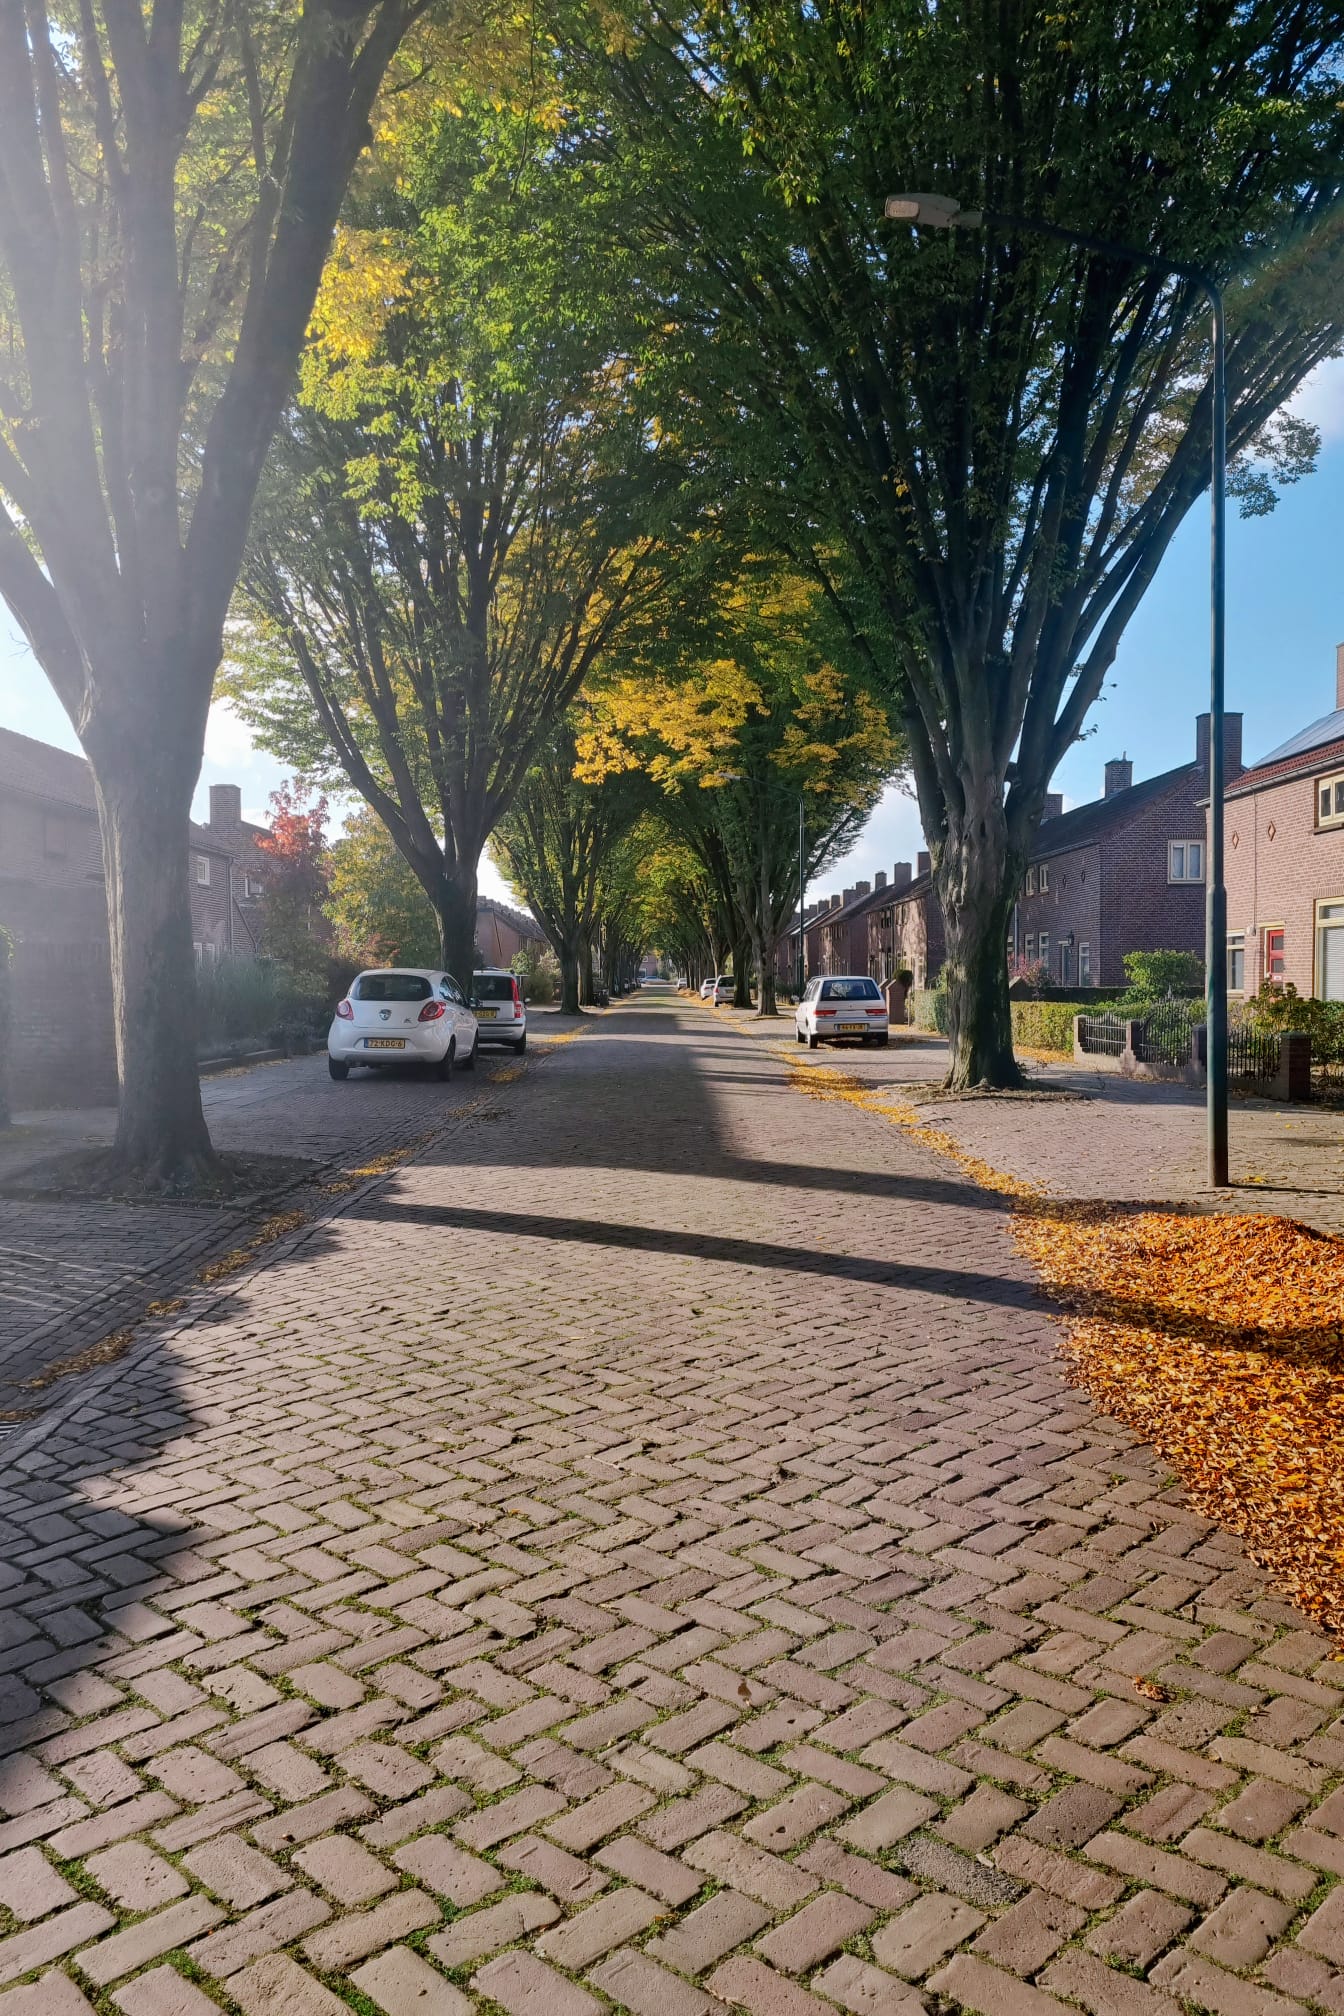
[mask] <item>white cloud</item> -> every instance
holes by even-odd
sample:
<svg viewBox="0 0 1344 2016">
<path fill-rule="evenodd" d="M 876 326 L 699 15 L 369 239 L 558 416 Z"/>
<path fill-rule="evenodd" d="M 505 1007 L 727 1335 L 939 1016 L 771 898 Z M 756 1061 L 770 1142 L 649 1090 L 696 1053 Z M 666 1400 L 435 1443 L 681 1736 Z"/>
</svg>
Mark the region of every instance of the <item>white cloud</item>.
<svg viewBox="0 0 1344 2016">
<path fill-rule="evenodd" d="M 1312 422 L 1319 427 L 1324 442 L 1329 443 L 1344 439 L 1344 356 L 1326 360 L 1305 381 L 1289 405 L 1289 409 L 1294 415 Z"/>
</svg>

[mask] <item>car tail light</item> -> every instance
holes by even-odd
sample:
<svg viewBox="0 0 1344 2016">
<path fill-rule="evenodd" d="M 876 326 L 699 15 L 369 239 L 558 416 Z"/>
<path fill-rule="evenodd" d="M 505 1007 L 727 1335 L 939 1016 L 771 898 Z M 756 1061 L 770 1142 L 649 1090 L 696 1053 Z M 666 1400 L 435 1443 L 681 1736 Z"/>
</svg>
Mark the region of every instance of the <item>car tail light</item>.
<svg viewBox="0 0 1344 2016">
<path fill-rule="evenodd" d="M 886 1012 L 885 1008 L 881 1007 L 870 1007 L 865 1012 L 870 1016 L 884 1016 Z"/>
<path fill-rule="evenodd" d="M 825 1017 L 834 1017 L 837 1013 L 836 1008 L 830 1008 L 818 1007 L 815 1012 L 818 1018 Z"/>
<path fill-rule="evenodd" d="M 353 1009 L 349 999 L 342 999 L 337 1005 L 335 1012 L 338 1019 L 353 1020 Z"/>
<path fill-rule="evenodd" d="M 513 1003 L 513 1010 L 515 1017 L 521 1012 L 522 1003 L 518 981 L 516 977 L 511 980 Z"/>
<path fill-rule="evenodd" d="M 419 1022 L 424 1023 L 431 1022 L 441 1018 L 445 1012 L 444 1004 L 438 1001 L 432 1000 L 426 1002 L 420 1011 L 418 1018 Z"/>
</svg>

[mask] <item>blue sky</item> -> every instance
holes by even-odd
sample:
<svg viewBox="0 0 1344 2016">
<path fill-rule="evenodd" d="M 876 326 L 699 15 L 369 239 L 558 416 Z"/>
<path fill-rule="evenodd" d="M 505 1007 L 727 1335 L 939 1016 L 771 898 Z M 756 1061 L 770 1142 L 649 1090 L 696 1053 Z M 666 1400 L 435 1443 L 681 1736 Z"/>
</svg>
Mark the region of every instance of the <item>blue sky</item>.
<svg viewBox="0 0 1344 2016">
<path fill-rule="evenodd" d="M 1245 715 L 1245 754 L 1251 761 L 1335 705 L 1335 643 L 1344 640 L 1344 579 L 1341 575 L 1340 527 L 1344 524 L 1344 359 L 1319 372 L 1294 404 L 1322 426 L 1323 448 L 1316 474 L 1288 491 L 1267 519 L 1242 520 L 1233 509 L 1229 529 L 1227 704 Z M 1124 753 L 1133 760 L 1136 781 L 1192 758 L 1195 715 L 1208 705 L 1208 505 L 1199 503 L 1183 527 L 1121 645 L 1111 679 L 1091 718 L 1092 732 L 1068 754 L 1053 780 L 1069 807 L 1100 795 L 1104 761 Z M 72 749 L 79 747 L 66 716 L 0 607 L 0 725 Z M 239 782 L 247 815 L 259 819 L 285 769 L 252 746 L 246 730 L 225 708 L 215 708 L 211 716 L 196 811 L 203 817 L 210 782 Z M 913 860 L 922 842 L 918 813 L 910 798 L 894 788 L 886 794 L 850 857 L 827 877 L 826 887 L 847 885 L 901 859 Z M 483 892 L 503 895 L 506 887 L 487 859 L 480 866 Z"/>
</svg>

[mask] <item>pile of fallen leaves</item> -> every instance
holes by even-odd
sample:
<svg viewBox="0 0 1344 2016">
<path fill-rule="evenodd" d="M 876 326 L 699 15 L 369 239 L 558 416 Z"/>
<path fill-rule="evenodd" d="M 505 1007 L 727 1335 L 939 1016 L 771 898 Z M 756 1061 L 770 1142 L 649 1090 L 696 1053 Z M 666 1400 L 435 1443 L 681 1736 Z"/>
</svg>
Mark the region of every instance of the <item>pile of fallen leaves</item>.
<svg viewBox="0 0 1344 2016">
<path fill-rule="evenodd" d="M 1167 1459 L 1196 1510 L 1242 1537 L 1249 1553 L 1291 1591 L 1302 1608 L 1336 1633 L 1344 1633 L 1344 1244 L 1282 1217 L 1136 1212 L 1036 1198 L 1019 1202 L 1014 1230 L 1050 1293 L 1072 1316 L 1061 1337 L 1071 1383 L 1084 1386 L 1102 1410 L 1122 1420 Z"/>
</svg>

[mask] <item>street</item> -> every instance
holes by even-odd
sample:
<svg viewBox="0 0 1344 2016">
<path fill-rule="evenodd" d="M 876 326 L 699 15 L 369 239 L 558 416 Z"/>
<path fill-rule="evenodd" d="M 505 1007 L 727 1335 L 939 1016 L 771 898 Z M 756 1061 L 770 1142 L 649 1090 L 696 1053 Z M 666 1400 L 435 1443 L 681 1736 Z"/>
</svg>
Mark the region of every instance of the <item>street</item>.
<svg viewBox="0 0 1344 2016">
<path fill-rule="evenodd" d="M 790 1078 L 791 1023 L 770 1042 L 665 991 L 617 1007 L 529 1056 L 525 1073 L 454 1081 L 455 1120 L 404 1166 L 355 1184 L 236 1273 L 204 1286 L 0 1456 L 0 1992 L 1 2016 L 178 2016 L 507 2011 L 510 2016 L 680 2016 L 914 2012 L 940 1997 L 990 2016 L 1176 2016 L 1186 2002 L 1225 2016 L 1285 2016 L 1309 2002 L 1344 2012 L 1344 1833 L 1344 1669 L 1228 1538 L 1189 1511 L 1151 1454 L 1062 1383 L 1051 1321 L 1008 1231 L 1008 1202 L 863 1111 L 804 1098 Z M 334 1111 L 410 1140 L 407 1087 L 360 1079 L 329 1088 L 321 1057 L 283 1068 Z"/>
</svg>

